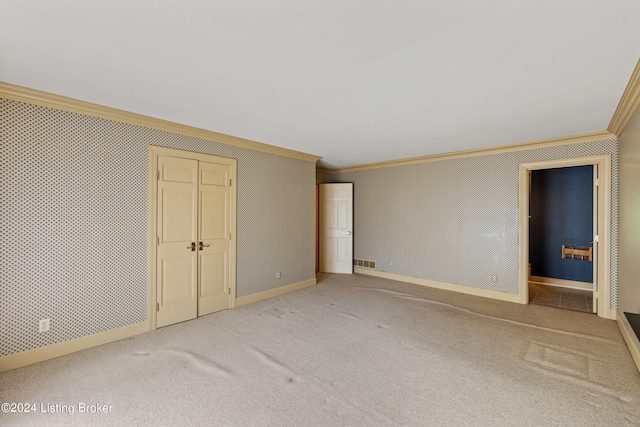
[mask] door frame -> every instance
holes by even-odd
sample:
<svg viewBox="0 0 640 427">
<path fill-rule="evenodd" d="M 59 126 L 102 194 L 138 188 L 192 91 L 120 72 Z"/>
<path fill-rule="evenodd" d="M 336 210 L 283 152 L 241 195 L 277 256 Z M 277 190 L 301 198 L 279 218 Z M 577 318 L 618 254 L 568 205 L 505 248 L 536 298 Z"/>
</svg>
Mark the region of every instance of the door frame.
<svg viewBox="0 0 640 427">
<path fill-rule="evenodd" d="M 527 304 L 529 300 L 528 271 L 529 249 L 529 199 L 530 195 L 529 176 L 529 171 L 534 170 L 560 168 L 564 167 L 597 165 L 598 177 L 594 176 L 594 200 L 596 192 L 596 178 L 598 191 L 597 209 L 594 206 L 594 214 L 597 214 L 598 237 L 598 245 L 594 261 L 597 272 L 593 279 L 597 287 L 597 316 L 609 319 L 615 319 L 615 311 L 610 308 L 611 286 L 611 165 L 611 155 L 606 153 L 601 155 L 524 163 L 519 164 L 519 287 L 520 303 Z"/>
<path fill-rule="evenodd" d="M 237 190 L 237 160 L 229 158 L 149 145 L 148 150 L 148 244 L 147 317 L 150 331 L 157 329 L 156 305 L 157 291 L 156 280 L 157 244 L 157 195 L 158 183 L 157 179 L 158 173 L 158 155 L 164 155 L 207 162 L 229 164 L 230 170 L 231 185 L 230 192 L 230 210 L 229 214 L 231 237 L 229 245 L 229 251 L 228 264 L 230 293 L 229 298 L 229 308 L 235 308 L 236 304 L 236 245 L 237 241 L 236 234 Z"/>
</svg>

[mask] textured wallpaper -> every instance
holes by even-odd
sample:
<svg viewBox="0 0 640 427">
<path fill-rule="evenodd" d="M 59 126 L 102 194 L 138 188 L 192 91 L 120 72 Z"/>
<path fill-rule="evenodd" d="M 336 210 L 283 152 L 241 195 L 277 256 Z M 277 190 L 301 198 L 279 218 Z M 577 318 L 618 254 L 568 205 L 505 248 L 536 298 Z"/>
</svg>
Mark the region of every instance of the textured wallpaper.
<svg viewBox="0 0 640 427">
<path fill-rule="evenodd" d="M 640 109 L 638 109 L 626 126 L 619 139 L 620 170 L 619 174 L 620 186 L 620 237 L 619 244 L 620 248 L 619 271 L 619 300 L 618 309 L 624 312 L 640 313 L 640 257 L 637 253 L 640 249 Z"/>
<path fill-rule="evenodd" d="M 308 162 L 206 141 L 195 138 L 3 99 L 0 104 L 1 171 L 0 216 L 0 357 L 140 322 L 146 321 L 147 262 L 148 146 L 154 145 L 238 159 L 237 206 L 237 297 L 315 278 L 315 210 L 314 205 L 315 163 Z M 46 333 L 37 333 L 38 319 L 51 318 L 51 330 Z M 282 271 L 282 277 L 276 280 L 275 271 Z"/>
<path fill-rule="evenodd" d="M 392 273 L 514 294 L 518 294 L 518 198 L 519 163 L 578 157 L 607 153 L 612 154 L 611 306 L 615 309 L 617 302 L 617 261 L 618 157 L 616 140 L 602 141 L 478 156 L 379 169 L 337 174 L 333 177 L 336 182 L 354 182 L 354 257 L 377 261 L 377 269 Z M 492 281 L 493 274 L 497 275 L 497 282 Z"/>
</svg>

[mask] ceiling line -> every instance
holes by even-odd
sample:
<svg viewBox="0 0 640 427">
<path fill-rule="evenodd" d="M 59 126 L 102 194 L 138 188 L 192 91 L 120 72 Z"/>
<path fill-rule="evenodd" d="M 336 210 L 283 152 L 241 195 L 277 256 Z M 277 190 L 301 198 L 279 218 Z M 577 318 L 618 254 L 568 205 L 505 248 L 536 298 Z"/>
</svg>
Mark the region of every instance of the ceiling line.
<svg viewBox="0 0 640 427">
<path fill-rule="evenodd" d="M 485 155 L 526 150 L 548 147 L 598 141 L 612 139 L 617 139 L 617 136 L 607 130 L 576 135 L 508 145 L 439 154 L 374 163 L 334 169 L 322 168 L 316 170 L 325 173 L 343 173 L 385 168 L 447 160 Z"/>
<path fill-rule="evenodd" d="M 190 126 L 101 105 L 62 96 L 24 87 L 3 82 L 0 82 L 0 98 L 12 100 L 100 118 L 193 137 L 219 143 L 306 161 L 315 162 L 323 157 L 263 143 Z"/>
</svg>

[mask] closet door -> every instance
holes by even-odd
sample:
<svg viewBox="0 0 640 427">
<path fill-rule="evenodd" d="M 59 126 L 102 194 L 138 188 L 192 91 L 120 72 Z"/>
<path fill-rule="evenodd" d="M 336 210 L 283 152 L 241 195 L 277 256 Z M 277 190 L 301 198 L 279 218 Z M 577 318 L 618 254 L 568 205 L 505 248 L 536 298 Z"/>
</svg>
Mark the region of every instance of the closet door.
<svg viewBox="0 0 640 427">
<path fill-rule="evenodd" d="M 199 167 L 199 244 L 198 261 L 199 283 L 198 316 L 229 308 L 230 298 L 229 267 L 230 235 L 230 199 L 231 193 L 230 168 L 229 164 L 219 164 L 200 161 Z"/>
<path fill-rule="evenodd" d="M 157 219 L 157 254 L 156 269 L 157 291 L 157 327 L 163 326 L 195 318 L 197 314 L 197 247 L 198 173 L 198 162 L 194 160 L 165 156 L 158 156 Z"/>
</svg>

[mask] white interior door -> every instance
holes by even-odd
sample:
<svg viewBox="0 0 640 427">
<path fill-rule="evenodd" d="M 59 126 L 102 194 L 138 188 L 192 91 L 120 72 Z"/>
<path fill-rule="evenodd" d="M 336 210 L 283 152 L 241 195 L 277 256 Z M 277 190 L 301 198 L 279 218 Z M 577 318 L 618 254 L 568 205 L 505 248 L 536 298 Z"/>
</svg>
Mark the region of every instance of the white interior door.
<svg viewBox="0 0 640 427">
<path fill-rule="evenodd" d="M 197 317 L 197 247 L 196 243 L 197 231 L 197 180 L 198 162 L 194 160 L 163 156 L 158 156 L 157 221 L 157 260 L 156 265 L 157 295 L 157 328 Z"/>
<path fill-rule="evenodd" d="M 230 302 L 229 269 L 230 231 L 230 166 L 226 164 L 217 164 L 205 162 L 199 162 L 199 222 L 198 259 L 199 281 L 198 315 L 203 315 L 229 308 Z"/>
<path fill-rule="evenodd" d="M 320 193 L 320 271 L 330 273 L 341 273 L 352 274 L 353 270 L 353 183 L 341 183 L 339 184 L 320 184 Z"/>
</svg>

